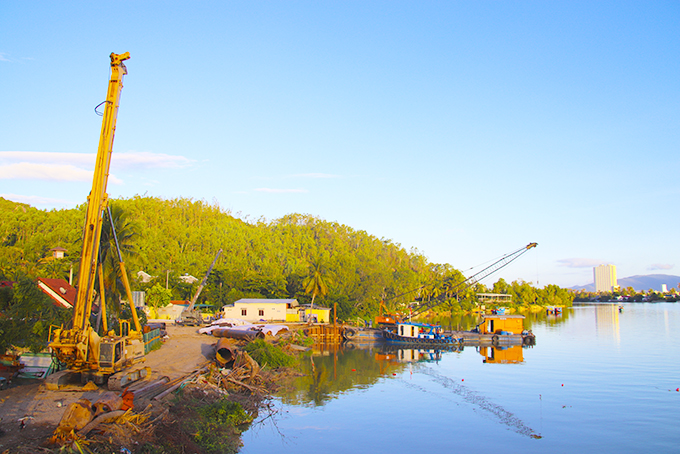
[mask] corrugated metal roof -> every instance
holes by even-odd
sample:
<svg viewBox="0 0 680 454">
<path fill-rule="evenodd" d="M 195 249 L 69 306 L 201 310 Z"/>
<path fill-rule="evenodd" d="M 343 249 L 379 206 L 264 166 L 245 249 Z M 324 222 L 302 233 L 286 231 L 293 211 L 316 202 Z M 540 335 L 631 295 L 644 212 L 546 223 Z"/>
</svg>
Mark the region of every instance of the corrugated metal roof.
<svg viewBox="0 0 680 454">
<path fill-rule="evenodd" d="M 51 297 L 57 305 L 67 308 L 72 308 L 75 303 L 77 290 L 75 288 L 68 284 L 68 282 L 62 279 L 38 278 L 38 285 L 44 293 Z"/>
<path fill-rule="evenodd" d="M 247 304 L 265 304 L 263 303 L 272 304 L 270 303 L 279 304 L 290 304 L 293 306 L 297 306 L 299 302 L 295 299 L 277 299 L 255 298 L 244 298 L 237 300 L 234 304 L 238 303 Z"/>
</svg>

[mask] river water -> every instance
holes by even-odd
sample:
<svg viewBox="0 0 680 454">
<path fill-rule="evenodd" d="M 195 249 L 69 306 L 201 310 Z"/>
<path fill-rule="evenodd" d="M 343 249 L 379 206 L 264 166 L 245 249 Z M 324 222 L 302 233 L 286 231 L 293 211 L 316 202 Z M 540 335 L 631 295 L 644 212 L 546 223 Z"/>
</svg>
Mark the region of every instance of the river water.
<svg viewBox="0 0 680 454">
<path fill-rule="evenodd" d="M 296 387 L 281 393 L 273 402 L 274 413 L 260 415 L 259 421 L 244 434 L 242 453 L 322 453 L 371 452 L 412 453 L 425 449 L 440 452 L 568 453 L 680 453 L 680 311 L 680 304 L 666 303 L 624 304 L 621 313 L 616 305 L 604 304 L 576 306 L 560 315 L 529 314 L 524 325 L 536 334 L 536 346 L 504 349 L 465 347 L 462 351 L 432 352 L 390 349 L 383 346 L 317 352 L 303 362 L 306 375 L 297 379 Z M 442 321 L 455 327 L 471 328 L 476 320 L 470 318 Z"/>
</svg>

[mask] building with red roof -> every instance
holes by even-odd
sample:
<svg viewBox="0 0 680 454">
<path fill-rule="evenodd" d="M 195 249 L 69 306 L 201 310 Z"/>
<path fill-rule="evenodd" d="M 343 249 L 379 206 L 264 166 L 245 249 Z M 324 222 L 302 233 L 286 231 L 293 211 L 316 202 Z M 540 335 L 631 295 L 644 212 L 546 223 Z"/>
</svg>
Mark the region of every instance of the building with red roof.
<svg viewBox="0 0 680 454">
<path fill-rule="evenodd" d="M 67 282 L 66 280 L 62 279 L 38 278 L 38 285 L 41 290 L 53 299 L 54 302 L 57 306 L 70 309 L 74 306 L 76 298 L 76 289 Z"/>
</svg>

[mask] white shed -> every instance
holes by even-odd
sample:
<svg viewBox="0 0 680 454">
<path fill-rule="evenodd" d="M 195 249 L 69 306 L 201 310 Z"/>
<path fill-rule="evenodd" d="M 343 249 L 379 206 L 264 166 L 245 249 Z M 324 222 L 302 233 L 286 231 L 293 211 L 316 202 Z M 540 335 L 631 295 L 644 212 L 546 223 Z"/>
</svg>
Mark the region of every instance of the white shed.
<svg viewBox="0 0 680 454">
<path fill-rule="evenodd" d="M 222 317 L 227 318 L 237 318 L 251 322 L 268 321 L 286 321 L 287 310 L 298 306 L 298 301 L 295 299 L 249 299 L 245 298 L 237 301 L 230 305 L 225 305 L 222 309 Z"/>
</svg>

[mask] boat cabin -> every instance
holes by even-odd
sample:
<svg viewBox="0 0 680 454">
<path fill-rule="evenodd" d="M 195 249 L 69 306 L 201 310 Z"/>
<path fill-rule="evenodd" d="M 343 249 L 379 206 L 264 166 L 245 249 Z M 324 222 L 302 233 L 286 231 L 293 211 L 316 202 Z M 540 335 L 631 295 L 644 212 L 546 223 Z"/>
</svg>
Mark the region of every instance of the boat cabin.
<svg viewBox="0 0 680 454">
<path fill-rule="evenodd" d="M 496 315 L 484 315 L 484 321 L 478 326 L 479 334 L 521 334 L 524 329 L 523 325 L 524 315 L 510 315 L 498 314 Z"/>
<path fill-rule="evenodd" d="M 403 337 L 427 339 L 435 339 L 439 334 L 440 336 L 442 331 L 441 326 L 418 323 L 405 322 L 396 324 L 396 334 Z"/>
</svg>

